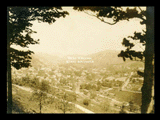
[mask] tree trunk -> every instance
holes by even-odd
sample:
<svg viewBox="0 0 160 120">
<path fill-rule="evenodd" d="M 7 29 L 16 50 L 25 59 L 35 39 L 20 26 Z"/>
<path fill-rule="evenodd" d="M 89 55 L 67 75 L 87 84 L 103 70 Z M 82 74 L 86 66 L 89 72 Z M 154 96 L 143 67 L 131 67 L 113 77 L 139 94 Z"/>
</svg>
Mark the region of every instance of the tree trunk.
<svg viewBox="0 0 160 120">
<path fill-rule="evenodd" d="M 147 38 L 146 36 L 146 47 L 144 55 L 145 53 L 145 63 L 144 78 L 144 82 L 142 88 L 142 98 L 141 113 L 147 113 L 151 100 L 152 98 L 153 100 L 152 92 L 153 94 L 152 90 L 154 77 L 153 68 L 154 65 L 153 64 L 154 47 L 154 7 L 147 7 L 147 11 L 146 18 L 147 18 L 146 25 L 146 32 L 147 30 L 146 34 Z"/>
<path fill-rule="evenodd" d="M 7 85 L 8 91 L 7 89 L 8 94 L 7 98 L 8 97 L 7 105 L 8 109 L 8 113 L 12 113 L 12 86 L 11 73 L 11 69 L 10 56 L 10 51 L 9 53 L 10 49 L 9 51 L 10 48 L 7 44 Z"/>
<path fill-rule="evenodd" d="M 10 40 L 8 30 L 7 33 L 7 99 L 8 97 L 7 106 L 7 111 L 8 113 L 12 113 L 12 87 L 11 72 L 11 66 L 10 51 Z M 7 7 L 7 31 L 8 29 L 9 25 L 8 27 L 9 23 L 8 25 L 9 21 L 9 11 Z"/>
<path fill-rule="evenodd" d="M 66 107 L 64 102 L 64 115 L 66 110 L 65 109 L 65 107 Z"/>
<path fill-rule="evenodd" d="M 39 102 L 40 108 L 40 113 L 41 115 L 42 103 L 41 105 L 42 99 L 42 91 L 40 94 L 40 104 Z"/>
</svg>

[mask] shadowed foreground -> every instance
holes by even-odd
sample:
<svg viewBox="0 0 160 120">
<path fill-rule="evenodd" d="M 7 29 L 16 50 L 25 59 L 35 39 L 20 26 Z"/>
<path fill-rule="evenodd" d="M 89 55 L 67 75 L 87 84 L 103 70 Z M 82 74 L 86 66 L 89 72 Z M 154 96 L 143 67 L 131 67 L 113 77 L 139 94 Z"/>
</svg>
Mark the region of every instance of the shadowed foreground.
<svg viewBox="0 0 160 120">
<path fill-rule="evenodd" d="M 24 109 L 20 102 L 14 99 L 13 98 L 13 102 L 12 105 L 13 103 L 12 113 L 25 113 L 24 110 Z"/>
</svg>

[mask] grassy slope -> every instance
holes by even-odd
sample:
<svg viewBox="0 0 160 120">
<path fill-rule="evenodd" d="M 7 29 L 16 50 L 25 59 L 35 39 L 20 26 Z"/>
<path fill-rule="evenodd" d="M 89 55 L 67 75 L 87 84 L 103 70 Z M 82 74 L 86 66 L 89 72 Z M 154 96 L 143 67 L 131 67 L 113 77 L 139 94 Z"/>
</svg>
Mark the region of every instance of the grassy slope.
<svg viewBox="0 0 160 120">
<path fill-rule="evenodd" d="M 34 100 L 30 100 L 32 95 L 32 93 L 22 90 L 14 86 L 13 87 L 13 113 L 31 113 L 33 109 L 35 111 L 37 112 L 35 113 L 39 113 L 39 109 L 38 102 Z M 45 104 L 42 109 L 42 113 L 62 113 L 62 111 L 58 109 L 55 108 L 55 104 L 54 102 L 51 104 Z M 74 110 L 70 113 L 82 113 L 84 112 L 76 108 L 74 108 Z M 69 113 L 71 112 L 66 112 Z"/>
<path fill-rule="evenodd" d="M 108 92 L 116 94 L 115 95 L 115 99 L 122 102 L 128 102 L 132 101 L 136 104 L 139 105 L 141 105 L 141 93 L 136 93 L 124 91 L 119 91 L 115 90 L 117 91 L 111 90 Z"/>
</svg>

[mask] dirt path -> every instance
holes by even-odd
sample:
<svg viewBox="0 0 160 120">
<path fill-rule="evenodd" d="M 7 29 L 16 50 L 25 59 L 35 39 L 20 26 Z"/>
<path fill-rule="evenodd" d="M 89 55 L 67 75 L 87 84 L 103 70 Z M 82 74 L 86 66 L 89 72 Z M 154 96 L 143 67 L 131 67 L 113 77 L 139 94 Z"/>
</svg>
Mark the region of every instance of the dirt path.
<svg viewBox="0 0 160 120">
<path fill-rule="evenodd" d="M 33 92 L 34 91 L 30 88 L 28 87 L 20 86 L 15 84 L 11 84 L 19 88 L 29 92 Z"/>
<path fill-rule="evenodd" d="M 95 113 L 77 104 L 70 102 L 68 103 L 72 104 L 76 105 L 74 106 L 86 113 Z M 17 85 L 15 84 L 11 84 L 21 89 L 29 92 L 33 92 L 33 90 L 31 88 Z M 58 97 L 52 95 L 52 94 L 47 93 L 48 96 L 56 98 Z"/>
<path fill-rule="evenodd" d="M 122 92 L 124 89 L 128 84 L 132 75 L 133 75 L 133 73 L 132 71 L 130 75 L 121 88 Z"/>
<path fill-rule="evenodd" d="M 91 111 L 77 104 L 75 104 L 75 106 L 86 113 L 95 113 Z"/>
<path fill-rule="evenodd" d="M 114 102 L 114 103 L 121 104 L 124 102 L 121 102 L 112 98 L 98 94 L 97 95 L 103 98 L 106 98 Z"/>
</svg>

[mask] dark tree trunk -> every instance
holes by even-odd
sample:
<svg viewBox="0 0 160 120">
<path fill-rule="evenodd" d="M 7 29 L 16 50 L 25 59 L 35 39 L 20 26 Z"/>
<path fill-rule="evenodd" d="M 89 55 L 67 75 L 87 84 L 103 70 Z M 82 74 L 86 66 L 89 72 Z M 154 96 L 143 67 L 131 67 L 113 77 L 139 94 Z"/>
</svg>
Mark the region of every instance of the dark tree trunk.
<svg viewBox="0 0 160 120">
<path fill-rule="evenodd" d="M 144 82 L 142 88 L 142 98 L 141 113 L 147 113 L 151 100 L 153 96 L 152 95 L 153 92 L 152 91 L 154 76 L 153 69 L 154 65 L 153 64 L 154 46 L 154 7 L 147 7 L 147 12 L 146 19 L 147 17 L 146 28 L 147 30 L 146 37 L 147 35 L 146 40 L 145 59 L 145 63 L 144 78 Z"/>
<path fill-rule="evenodd" d="M 7 87 L 8 97 L 7 95 L 8 100 L 7 105 L 8 109 L 8 113 L 12 113 L 12 85 L 11 74 L 11 70 L 10 57 L 10 51 L 9 53 L 10 49 L 9 51 L 10 48 L 7 44 Z"/>
<path fill-rule="evenodd" d="M 11 66 L 10 51 L 10 40 L 8 30 L 7 33 L 7 100 L 8 98 L 7 105 L 7 111 L 8 113 L 12 113 L 12 87 L 11 72 Z M 9 25 L 8 27 L 9 23 L 8 25 L 9 22 L 8 19 L 9 21 L 8 17 L 9 19 L 9 12 L 7 7 L 7 31 L 8 29 Z"/>
<path fill-rule="evenodd" d="M 42 91 L 40 94 L 40 115 L 41 113 L 42 105 L 41 101 L 42 103 Z"/>
</svg>

